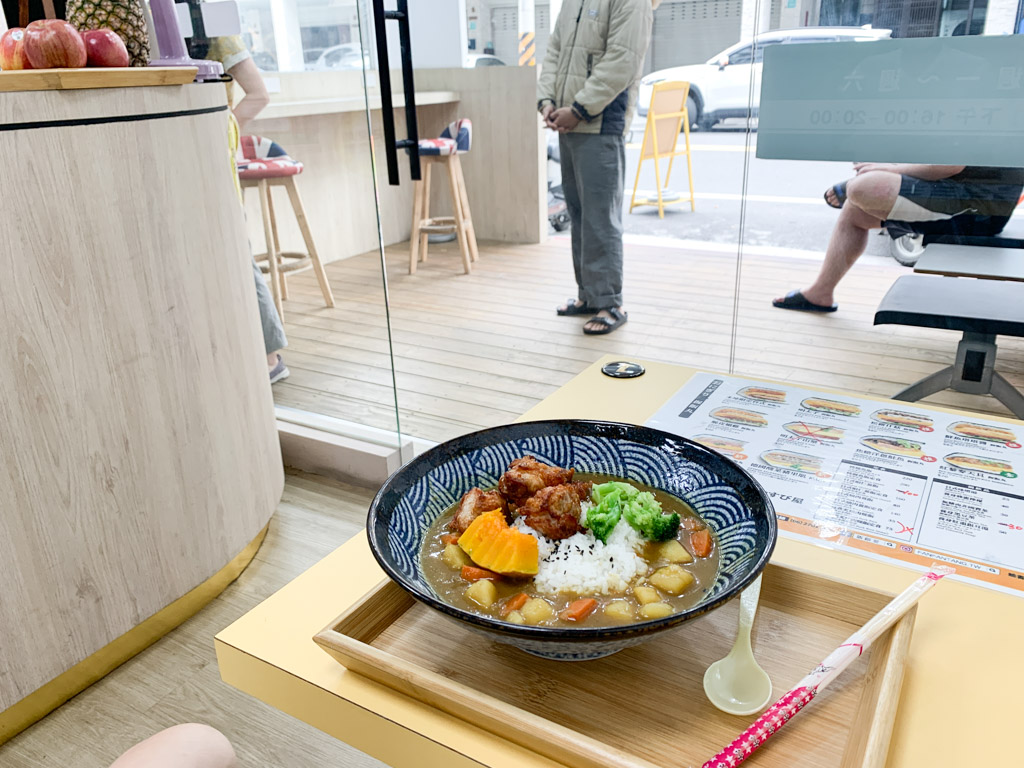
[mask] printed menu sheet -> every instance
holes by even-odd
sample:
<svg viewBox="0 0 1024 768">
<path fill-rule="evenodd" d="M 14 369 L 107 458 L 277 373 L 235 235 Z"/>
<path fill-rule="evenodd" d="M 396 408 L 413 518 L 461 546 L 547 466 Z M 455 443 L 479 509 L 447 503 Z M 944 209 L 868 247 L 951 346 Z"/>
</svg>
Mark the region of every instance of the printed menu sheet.
<svg viewBox="0 0 1024 768">
<path fill-rule="evenodd" d="M 1004 591 L 1024 594 L 1024 457 L 1022 427 L 916 408 L 913 404 L 895 405 L 722 375 L 698 373 L 648 421 L 647 425 L 689 438 L 733 458 L 759 480 L 772 499 L 782 533 L 923 567 L 939 561 L 955 565 L 958 575 Z"/>
</svg>

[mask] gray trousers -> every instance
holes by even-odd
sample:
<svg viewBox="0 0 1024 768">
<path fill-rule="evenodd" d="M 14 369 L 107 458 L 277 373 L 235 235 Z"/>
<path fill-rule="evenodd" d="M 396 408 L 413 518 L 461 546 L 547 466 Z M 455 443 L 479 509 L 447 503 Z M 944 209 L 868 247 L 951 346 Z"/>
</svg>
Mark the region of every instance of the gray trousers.
<svg viewBox="0 0 1024 768">
<path fill-rule="evenodd" d="M 596 310 L 622 306 L 623 261 L 622 220 L 625 162 L 625 141 L 622 135 L 567 133 L 560 136 L 562 186 L 571 223 L 572 252 L 579 299 Z"/>
<path fill-rule="evenodd" d="M 253 265 L 259 310 L 266 352 L 269 355 L 287 346 L 287 341 L 283 327 L 269 288 L 259 267 L 253 259 Z"/>
</svg>

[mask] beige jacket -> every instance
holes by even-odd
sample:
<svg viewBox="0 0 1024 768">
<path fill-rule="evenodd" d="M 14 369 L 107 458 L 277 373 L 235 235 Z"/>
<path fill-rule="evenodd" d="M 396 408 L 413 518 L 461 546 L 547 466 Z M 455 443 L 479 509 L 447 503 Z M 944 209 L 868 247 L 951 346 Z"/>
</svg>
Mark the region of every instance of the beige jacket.
<svg viewBox="0 0 1024 768">
<path fill-rule="evenodd" d="M 555 26 L 551 33 L 538 84 L 538 110 L 550 103 L 557 108 L 569 106 L 583 119 L 573 132 L 609 134 L 625 134 L 632 117 L 643 63 L 650 40 L 653 16 L 652 0 L 564 0 Z"/>
</svg>

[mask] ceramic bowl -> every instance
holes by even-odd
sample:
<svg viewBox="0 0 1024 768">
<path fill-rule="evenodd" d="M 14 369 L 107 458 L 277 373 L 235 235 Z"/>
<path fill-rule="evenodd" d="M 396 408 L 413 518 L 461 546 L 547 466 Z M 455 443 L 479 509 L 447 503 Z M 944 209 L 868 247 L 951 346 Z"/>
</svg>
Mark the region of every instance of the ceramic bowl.
<svg viewBox="0 0 1024 768">
<path fill-rule="evenodd" d="M 371 551 L 389 576 L 419 601 L 471 629 L 535 655 L 558 660 L 584 660 L 605 656 L 649 639 L 666 630 L 720 607 L 750 584 L 767 564 L 777 539 L 777 522 L 771 503 L 763 488 L 740 466 L 716 452 L 687 439 L 654 429 L 626 424 L 580 420 L 557 420 L 517 423 L 468 434 L 436 446 L 400 468 L 378 492 L 369 511 L 367 529 Z M 472 487 L 493 488 L 511 461 L 527 454 L 552 465 L 617 476 L 659 488 L 689 503 L 716 533 L 722 560 L 718 578 L 698 605 L 667 617 L 611 627 L 556 627 L 515 625 L 462 610 L 442 600 L 423 576 L 419 554 L 429 526 Z"/>
</svg>

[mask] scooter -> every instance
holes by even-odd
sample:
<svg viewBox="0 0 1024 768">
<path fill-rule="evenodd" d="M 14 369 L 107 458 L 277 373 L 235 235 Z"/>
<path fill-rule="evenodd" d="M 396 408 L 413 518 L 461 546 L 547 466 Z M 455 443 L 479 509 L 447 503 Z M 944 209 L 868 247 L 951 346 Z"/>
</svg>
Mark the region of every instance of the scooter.
<svg viewBox="0 0 1024 768">
<path fill-rule="evenodd" d="M 547 141 L 548 211 L 549 222 L 555 231 L 560 232 L 567 231 L 570 227 L 570 222 L 561 182 L 560 153 L 557 134 L 552 132 L 549 136 Z"/>
</svg>

